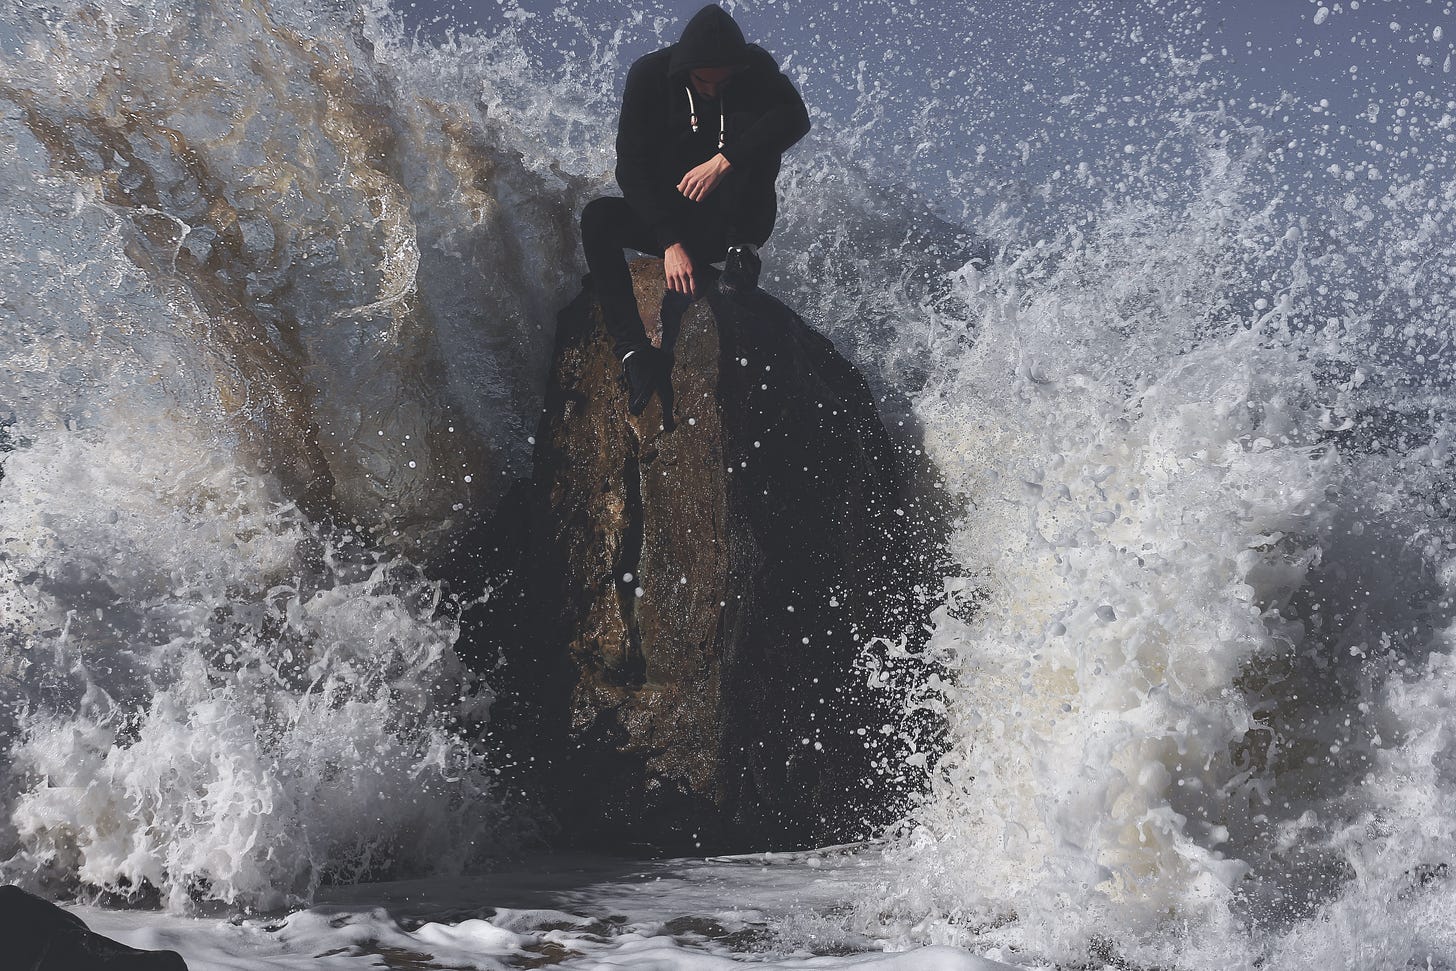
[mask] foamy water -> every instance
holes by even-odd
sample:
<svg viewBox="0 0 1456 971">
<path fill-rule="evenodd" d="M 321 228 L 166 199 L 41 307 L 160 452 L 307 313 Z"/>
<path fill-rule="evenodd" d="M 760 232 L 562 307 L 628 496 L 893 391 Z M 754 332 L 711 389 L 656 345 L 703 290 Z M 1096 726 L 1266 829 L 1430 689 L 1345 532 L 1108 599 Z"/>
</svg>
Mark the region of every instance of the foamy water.
<svg viewBox="0 0 1456 971">
<path fill-rule="evenodd" d="M 947 489 L 964 503 L 951 545 L 964 575 L 948 585 L 929 651 L 948 678 L 923 703 L 945 714 L 946 754 L 923 771 L 924 795 L 885 845 L 833 865 L 853 877 L 821 884 L 806 860 L 751 880 L 726 863 L 712 894 L 690 891 L 698 863 L 656 869 L 671 889 L 603 932 L 618 897 L 586 894 L 560 928 L 481 912 L 478 897 L 510 885 L 434 883 L 435 908 L 404 919 L 394 890 L 366 888 L 344 922 L 310 909 L 274 929 L 86 912 L 130 939 L 192 942 L 203 967 L 272 947 L 279 966 L 339 947 L 338 967 L 359 966 L 384 947 L 492 968 L 574 941 L 565 966 L 714 967 L 759 952 L 786 967 L 853 965 L 880 950 L 935 945 L 885 967 L 974 967 L 973 953 L 1024 966 L 1439 967 L 1456 963 L 1448 874 L 1455 831 L 1452 470 L 1453 116 L 1438 5 L 1356 28 L 1353 11 L 1311 5 L 1309 27 L 1362 31 L 1366 58 L 1409 80 L 1378 91 L 1354 80 L 1328 97 L 1368 100 L 1362 128 L 1304 97 L 1266 103 L 1242 92 L 1202 13 L 1088 11 L 1085 31 L 1036 6 L 1026 58 L 1062 37 L 1056 73 L 945 41 L 945 87 L 871 83 L 881 47 L 775 49 L 823 112 L 788 164 L 766 281 L 868 371 L 894 429 L 918 425 Z M 0 18 L 1 349 L 4 481 L 0 481 L 0 727 L 7 747 L 4 876 L 54 894 L 151 887 L 169 909 L 296 906 L 358 880 L 457 871 L 512 848 L 486 750 L 467 741 L 488 717 L 490 694 L 454 657 L 455 628 L 421 567 L 450 528 L 489 506 L 525 467 L 555 311 L 577 284 L 576 212 L 610 183 L 613 91 L 631 43 L 675 28 L 652 7 L 606 29 L 561 13 L 506 32 L 413 43 L 388 7 L 11 3 Z M 778 902 L 731 928 L 719 918 L 754 893 Z M 927 43 L 922 10 L 897 27 L 907 50 Z M 804 900 L 823 939 L 794 938 Z"/>
<path fill-rule="evenodd" d="M 946 945 L 885 954 L 883 941 L 843 925 L 844 900 L 865 893 L 878 861 L 832 852 L 714 860 L 634 861 L 571 856 L 536 858 L 475 877 L 368 884 L 324 890 L 315 906 L 282 919 L 186 919 L 167 914 L 120 913 L 92 907 L 73 908 L 89 925 L 138 947 L 178 949 L 196 971 L 238 967 L 261 969 L 380 967 L 380 960 L 416 968 L 476 968 L 490 971 L 526 967 L 668 969 L 707 971 L 736 967 L 750 955 L 756 966 L 772 969 L 857 968 L 863 971 L 1003 971 L 1011 966 Z"/>
</svg>

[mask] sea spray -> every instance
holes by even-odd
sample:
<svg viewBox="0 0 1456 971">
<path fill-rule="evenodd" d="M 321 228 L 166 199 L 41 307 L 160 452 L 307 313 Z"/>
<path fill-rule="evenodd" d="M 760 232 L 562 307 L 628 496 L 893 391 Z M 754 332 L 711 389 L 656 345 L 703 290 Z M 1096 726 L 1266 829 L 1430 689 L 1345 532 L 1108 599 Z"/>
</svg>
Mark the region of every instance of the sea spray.
<svg viewBox="0 0 1456 971">
<path fill-rule="evenodd" d="M 1221 115 L 1191 116 L 1184 156 L 1199 160 L 1187 185 L 1164 188 L 1151 166 L 1109 189 L 1068 231 L 1012 250 L 1003 264 L 955 274 L 967 338 L 937 345 L 937 369 L 915 401 L 931 455 L 969 503 L 953 545 L 967 570 L 966 589 L 941 610 L 930 652 L 952 675 L 945 693 L 952 745 L 926 775 L 931 791 L 888 855 L 908 872 L 897 901 L 876 903 L 873 920 L 896 920 L 908 939 L 993 943 L 1054 963 L 1104 959 L 1183 967 L 1251 966 L 1277 952 L 1280 966 L 1319 966 L 1289 942 L 1329 934 L 1347 942 L 1374 931 L 1384 943 L 1351 951 L 1394 967 L 1450 946 L 1418 925 L 1432 913 L 1428 886 L 1444 881 L 1450 834 L 1443 813 L 1423 816 L 1451 791 L 1434 764 L 1445 758 L 1445 716 L 1413 709 L 1411 700 L 1445 691 L 1456 531 L 1447 497 L 1452 419 L 1443 373 L 1417 366 L 1450 356 L 1445 299 L 1416 281 L 1401 249 L 1437 246 L 1430 233 L 1391 239 L 1432 197 L 1395 188 L 1383 195 L 1389 221 L 1342 219 L 1269 191 L 1278 168 L 1263 132 Z M 1350 919 L 1375 896 L 1389 914 L 1367 928 Z M 1305 247 L 1300 225 L 1321 234 L 1321 246 Z M 1369 292 L 1412 296 L 1372 305 Z"/>
<path fill-rule="evenodd" d="M 538 310 L 558 288 L 567 259 L 531 256 L 567 240 L 564 219 L 539 232 L 510 227 L 560 203 L 494 148 L 468 114 L 392 93 L 347 18 L 229 5 L 68 8 L 8 5 L 5 16 L 3 184 L 5 407 L 2 658 L 6 878 L 57 890 L 102 889 L 183 906 L 198 898 L 266 908 L 309 899 L 320 882 L 456 868 L 497 849 L 497 804 L 482 757 L 462 731 L 485 720 L 491 696 L 454 657 L 455 624 L 439 604 L 441 589 L 395 550 L 426 544 L 474 501 L 496 495 L 512 453 L 525 451 L 513 386 L 546 344 Z"/>
<path fill-rule="evenodd" d="M 183 356 L 170 380 L 206 384 L 240 450 L 311 515 L 336 514 L 378 527 L 385 541 L 418 548 L 459 522 L 459 508 L 494 501 L 524 461 L 557 299 L 572 277 L 580 181 L 528 164 L 510 138 L 525 136 L 423 66 L 406 75 L 375 50 L 360 11 L 204 3 L 18 8 L 7 17 L 16 36 L 0 80 L 11 137 L 24 148 L 12 177 L 19 193 L 38 168 L 76 208 L 71 224 L 100 219 L 112 224 L 105 244 L 64 264 L 76 275 L 119 260 L 143 292 L 119 298 L 101 280 L 81 294 L 54 294 L 44 281 L 23 324 L 35 339 L 46 333 L 44 307 L 74 332 L 123 330 L 120 352 L 133 356 L 170 344 Z M 23 380 L 51 386 L 21 402 L 21 421 L 30 422 L 74 382 L 43 366 Z M 31 229 L 16 225 L 11 244 L 42 282 L 57 251 L 35 246 Z M 149 304 L 165 314 L 166 326 L 140 327 Z M 55 211 L 41 217 L 47 233 L 61 229 L 66 217 Z M 96 355 L 86 367 L 116 366 L 108 355 Z"/>
<path fill-rule="evenodd" d="M 320 882 L 454 868 L 492 850 L 498 816 L 485 763 L 459 730 L 487 719 L 491 694 L 462 669 L 450 649 L 458 630 L 437 611 L 440 589 L 407 565 L 370 555 L 344 536 L 322 537 L 289 505 L 276 503 L 224 461 L 199 462 L 206 449 L 186 440 L 163 448 L 112 434 L 52 436 L 8 457 L 5 486 L 32 501 L 10 512 L 3 564 L 16 640 L 30 649 L 12 656 L 13 676 L 28 689 L 7 711 L 13 827 L 20 849 L 4 867 L 7 878 L 60 891 L 78 884 L 130 896 L 158 892 L 174 910 L 208 898 L 264 909 L 309 900 Z"/>
</svg>

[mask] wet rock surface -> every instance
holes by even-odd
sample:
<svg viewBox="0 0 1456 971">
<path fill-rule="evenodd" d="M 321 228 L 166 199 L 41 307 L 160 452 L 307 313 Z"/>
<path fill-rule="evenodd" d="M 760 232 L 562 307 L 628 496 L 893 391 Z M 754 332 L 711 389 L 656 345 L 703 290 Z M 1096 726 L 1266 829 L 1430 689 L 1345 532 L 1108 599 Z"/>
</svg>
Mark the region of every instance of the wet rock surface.
<svg viewBox="0 0 1456 971">
<path fill-rule="evenodd" d="M 0 961 L 0 966 L 17 971 L 186 971 L 186 962 L 174 951 L 147 951 L 132 948 L 90 931 L 80 918 L 41 898 L 14 886 L 0 886 L 0 934 L 3 938 L 6 957 Z"/>
<path fill-rule="evenodd" d="M 872 637 L 918 637 L 940 548 L 909 490 L 906 466 L 883 427 L 866 383 L 833 346 L 774 298 L 760 291 L 731 299 L 713 290 L 674 322 L 659 323 L 664 281 L 659 260 L 639 260 L 632 266 L 638 300 L 653 339 L 675 353 L 669 409 L 656 398 L 640 418 L 628 415 L 620 370 L 589 288 L 564 309 L 534 454 L 533 480 L 508 496 L 493 523 L 460 546 L 462 554 L 500 565 L 490 608 L 466 614 L 462 650 L 501 690 L 492 729 L 519 764 L 544 768 L 566 842 L 673 852 L 787 848 L 857 838 L 894 806 L 885 794 L 885 760 L 904 757 L 884 729 L 903 700 L 884 687 L 871 689 L 858 661 Z"/>
</svg>

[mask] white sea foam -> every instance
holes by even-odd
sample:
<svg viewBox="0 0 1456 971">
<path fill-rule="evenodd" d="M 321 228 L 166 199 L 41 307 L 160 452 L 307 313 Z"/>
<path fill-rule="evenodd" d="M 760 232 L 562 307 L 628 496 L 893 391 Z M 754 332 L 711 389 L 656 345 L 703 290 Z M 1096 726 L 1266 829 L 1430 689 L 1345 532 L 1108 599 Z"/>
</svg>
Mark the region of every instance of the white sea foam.
<svg viewBox="0 0 1456 971">
<path fill-rule="evenodd" d="M 299 550 L 318 544 L 304 521 L 202 443 L 181 438 L 163 443 L 115 430 L 47 438 L 9 456 L 5 486 L 26 500 L 9 504 L 4 563 L 10 631 L 19 649 L 7 648 L 8 673 L 20 686 L 6 721 L 12 739 L 10 820 L 22 849 L 4 868 L 9 878 L 33 884 L 72 880 L 125 893 L 150 885 L 180 909 L 195 895 L 267 908 L 310 898 L 320 880 L 460 864 L 482 849 L 493 821 L 484 770 L 450 723 L 453 717 L 482 717 L 490 695 L 472 687 L 450 651 L 456 629 L 433 616 L 438 590 L 414 572 L 387 562 L 346 563 L 339 550 L 323 548 L 320 565 L 304 563 Z"/>
<path fill-rule="evenodd" d="M 73 908 L 92 928 L 137 947 L 177 949 L 195 970 L 377 967 L 381 957 L 416 967 L 507 969 L 545 960 L 562 969 L 657 968 L 666 971 L 714 971 L 741 966 L 745 957 L 764 969 L 856 968 L 868 971 L 1008 971 L 1011 966 L 946 946 L 887 952 L 883 941 L 845 929 L 834 913 L 844 900 L 864 892 L 866 879 L 879 871 L 875 861 L 837 855 L 789 855 L 773 860 L 618 862 L 596 858 L 546 857 L 475 879 L 425 880 L 325 890 L 320 906 L 282 919 L 178 919 L 162 914 L 122 914 L 90 907 Z M 509 906 L 481 906 L 486 898 Z"/>
<path fill-rule="evenodd" d="M 1256 130 L 1246 153 L 1199 131 L 1190 195 L 1150 208 L 1144 175 L 1110 193 L 1094 223 L 1061 234 L 984 273 L 968 268 L 957 282 L 975 338 L 935 344 L 937 369 L 916 401 L 933 458 L 970 501 L 953 544 L 968 574 L 938 618 L 931 652 L 952 671 L 949 751 L 928 773 L 932 790 L 895 848 L 910 875 L 889 911 L 903 916 L 907 939 L 1010 942 L 1028 955 L 1060 963 L 1095 957 L 1183 967 L 1249 966 L 1277 955 L 1277 967 L 1402 967 L 1450 952 L 1437 901 L 1451 847 L 1446 813 L 1449 716 L 1412 703 L 1447 691 L 1456 528 L 1445 498 L 1454 428 L 1442 378 L 1414 365 L 1449 353 L 1448 306 L 1409 274 L 1397 228 L 1445 201 L 1432 184 L 1400 186 L 1384 197 L 1391 223 L 1315 250 L 1281 227 Z M 1354 290 L 1375 285 L 1415 299 L 1370 308 Z M 1348 256 L 1365 245 L 1358 273 Z"/>
<path fill-rule="evenodd" d="M 418 241 L 446 253 L 448 235 L 500 216 L 496 198 L 481 190 L 407 212 L 411 190 L 384 172 L 409 153 L 365 157 L 371 144 L 441 136 L 450 123 L 386 134 L 363 103 L 386 103 L 346 33 L 317 45 L 267 10 L 201 5 L 189 16 L 165 6 L 71 9 L 7 7 L 5 96 L 4 213 L 7 443 L 3 545 L 5 791 L 8 878 L 46 887 L 79 884 L 131 894 L 152 888 L 174 909 L 204 897 L 264 908 L 310 898 L 320 881 L 458 867 L 490 849 L 495 816 L 486 771 L 458 726 L 482 721 L 491 699 L 454 658 L 455 623 L 437 613 L 439 589 L 404 560 L 365 547 L 363 535 L 313 522 L 288 497 L 310 478 L 333 492 L 329 504 L 384 539 L 434 527 L 470 492 L 459 473 L 484 471 L 510 453 L 498 406 L 513 394 L 508 349 L 462 381 L 488 380 L 491 393 L 433 405 L 417 385 L 436 377 L 430 315 L 411 305 L 432 271 Z M 519 286 L 469 314 L 444 311 L 439 340 L 489 313 L 520 329 Z M 488 258 L 470 278 L 517 271 Z M 450 367 L 469 368 L 469 352 L 443 355 Z M 521 233 L 503 234 L 517 252 L 530 250 Z M 447 165 L 415 188 L 431 192 Z M 457 278 L 443 292 L 470 299 Z M 470 254 L 438 258 L 469 266 Z"/>
</svg>

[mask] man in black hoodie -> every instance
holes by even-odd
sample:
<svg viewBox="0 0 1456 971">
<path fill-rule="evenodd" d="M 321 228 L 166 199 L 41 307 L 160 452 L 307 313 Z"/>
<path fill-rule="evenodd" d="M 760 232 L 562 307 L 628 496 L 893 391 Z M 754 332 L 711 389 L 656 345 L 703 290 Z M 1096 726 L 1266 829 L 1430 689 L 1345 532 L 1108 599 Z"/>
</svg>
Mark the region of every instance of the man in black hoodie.
<svg viewBox="0 0 1456 971">
<path fill-rule="evenodd" d="M 678 43 L 639 58 L 629 70 L 619 119 L 616 177 L 625 198 L 602 197 L 586 205 L 581 221 L 583 246 L 593 286 L 630 386 L 629 411 L 639 415 L 671 370 L 672 358 L 647 340 L 624 256 L 623 249 L 663 256 L 669 301 L 681 305 L 700 295 L 707 264 L 725 261 L 718 288 L 731 294 L 756 288 L 761 265 L 757 249 L 771 234 L 777 210 L 775 183 L 783 153 L 805 135 L 811 125 L 801 96 L 770 54 L 746 41 L 736 22 L 716 4 L 703 7 L 687 24 Z"/>
</svg>

